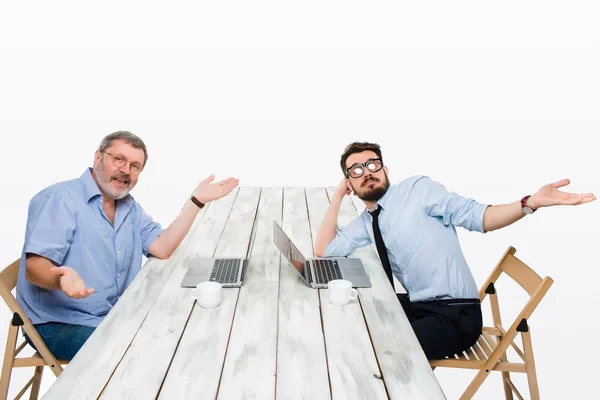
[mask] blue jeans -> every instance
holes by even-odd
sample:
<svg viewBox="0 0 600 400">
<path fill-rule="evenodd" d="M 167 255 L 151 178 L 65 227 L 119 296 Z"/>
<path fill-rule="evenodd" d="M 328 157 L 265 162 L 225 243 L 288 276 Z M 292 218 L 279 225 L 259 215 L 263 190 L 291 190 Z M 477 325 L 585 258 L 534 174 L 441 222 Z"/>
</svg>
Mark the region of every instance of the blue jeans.
<svg viewBox="0 0 600 400">
<path fill-rule="evenodd" d="M 59 360 L 71 360 L 95 330 L 94 327 L 75 325 L 60 323 L 46 323 L 34 325 L 42 339 L 52 354 Z M 26 341 L 35 349 L 35 347 L 25 334 Z"/>
</svg>

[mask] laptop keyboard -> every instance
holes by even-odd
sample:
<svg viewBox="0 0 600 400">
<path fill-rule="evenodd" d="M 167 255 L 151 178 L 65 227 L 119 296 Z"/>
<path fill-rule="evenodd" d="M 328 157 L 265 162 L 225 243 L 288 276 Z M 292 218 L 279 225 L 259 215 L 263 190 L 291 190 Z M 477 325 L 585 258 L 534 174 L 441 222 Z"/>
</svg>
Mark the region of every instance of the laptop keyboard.
<svg viewBox="0 0 600 400">
<path fill-rule="evenodd" d="M 221 283 L 238 283 L 239 270 L 241 262 L 241 259 L 216 259 L 214 265 L 214 266 L 209 279 L 211 281 L 215 281 Z"/>
<path fill-rule="evenodd" d="M 342 275 L 339 267 L 337 261 L 333 260 L 314 260 L 315 272 L 316 275 L 315 280 L 317 284 L 326 284 L 330 281 L 336 279 L 342 279 Z"/>
</svg>

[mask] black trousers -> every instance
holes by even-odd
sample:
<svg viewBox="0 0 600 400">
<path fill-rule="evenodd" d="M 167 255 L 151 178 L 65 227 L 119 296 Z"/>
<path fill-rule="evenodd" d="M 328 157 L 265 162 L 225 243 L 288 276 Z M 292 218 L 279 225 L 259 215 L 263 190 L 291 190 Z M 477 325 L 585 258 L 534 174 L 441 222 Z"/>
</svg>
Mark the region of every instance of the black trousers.
<svg viewBox="0 0 600 400">
<path fill-rule="evenodd" d="M 481 333 L 482 325 L 482 316 L 481 305 L 478 299 L 457 299 L 426 302 L 410 302 L 406 294 L 397 294 L 399 300 L 425 353 L 428 360 L 446 358 L 469 348 L 477 341 Z"/>
</svg>

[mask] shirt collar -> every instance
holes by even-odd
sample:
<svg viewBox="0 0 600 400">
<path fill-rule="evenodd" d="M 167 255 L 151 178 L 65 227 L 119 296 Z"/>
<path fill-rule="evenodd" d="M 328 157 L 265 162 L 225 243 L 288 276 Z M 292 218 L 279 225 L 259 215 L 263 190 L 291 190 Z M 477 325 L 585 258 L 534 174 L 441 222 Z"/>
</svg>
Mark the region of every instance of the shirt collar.
<svg viewBox="0 0 600 400">
<path fill-rule="evenodd" d="M 384 195 L 377 201 L 377 205 L 383 209 L 384 210 L 386 210 L 387 206 L 388 202 L 389 203 L 391 195 L 390 194 L 392 190 L 392 186 L 390 185 Z"/>
<path fill-rule="evenodd" d="M 83 186 L 84 198 L 86 202 L 89 202 L 93 197 L 97 196 L 101 196 L 101 193 L 96 182 L 95 181 L 92 175 L 92 168 L 87 167 L 83 173 L 80 178 Z"/>
</svg>

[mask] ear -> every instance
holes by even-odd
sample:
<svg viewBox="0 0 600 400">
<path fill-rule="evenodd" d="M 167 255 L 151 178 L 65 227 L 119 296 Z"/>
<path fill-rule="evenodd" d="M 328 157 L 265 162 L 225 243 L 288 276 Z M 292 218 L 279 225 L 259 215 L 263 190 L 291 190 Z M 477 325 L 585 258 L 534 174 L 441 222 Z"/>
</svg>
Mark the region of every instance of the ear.
<svg viewBox="0 0 600 400">
<path fill-rule="evenodd" d="M 346 179 L 345 183 L 347 188 L 350 192 L 352 194 L 354 191 L 353 187 L 349 179 Z"/>
<path fill-rule="evenodd" d="M 384 170 L 387 176 L 388 173 L 388 169 L 387 166 L 384 166 Z"/>
<path fill-rule="evenodd" d="M 95 154 L 94 155 L 94 160 L 93 162 L 94 168 L 100 159 L 101 155 L 101 154 L 99 150 L 96 150 Z"/>
</svg>

